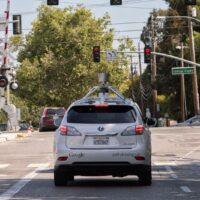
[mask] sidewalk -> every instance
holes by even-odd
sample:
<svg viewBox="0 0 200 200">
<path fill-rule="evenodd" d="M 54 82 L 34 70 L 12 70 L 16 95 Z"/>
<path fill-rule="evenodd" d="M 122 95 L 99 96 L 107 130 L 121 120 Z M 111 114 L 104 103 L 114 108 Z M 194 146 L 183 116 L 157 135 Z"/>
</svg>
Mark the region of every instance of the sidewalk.
<svg viewBox="0 0 200 200">
<path fill-rule="evenodd" d="M 24 131 L 26 132 L 21 131 L 19 132 L 12 132 L 8 133 L 10 132 L 7 132 L 3 133 L 5 132 L 0 132 L 0 143 L 3 142 L 9 141 L 11 140 L 15 140 L 17 138 L 27 137 L 34 133 L 35 132 Z"/>
</svg>

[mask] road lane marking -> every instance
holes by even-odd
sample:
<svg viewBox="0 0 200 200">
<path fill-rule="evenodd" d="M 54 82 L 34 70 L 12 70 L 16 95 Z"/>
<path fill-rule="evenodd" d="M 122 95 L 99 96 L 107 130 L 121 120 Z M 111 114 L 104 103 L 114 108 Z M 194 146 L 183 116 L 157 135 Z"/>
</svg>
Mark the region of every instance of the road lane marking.
<svg viewBox="0 0 200 200">
<path fill-rule="evenodd" d="M 7 177 L 9 175 L 1 174 L 0 173 L 0 177 Z"/>
<path fill-rule="evenodd" d="M 169 172 L 171 177 L 175 179 L 178 179 L 178 177 L 175 173 L 170 166 L 165 166 L 166 170 Z"/>
<path fill-rule="evenodd" d="M 195 152 L 200 149 L 200 146 L 197 147 L 191 151 L 186 154 L 182 157 L 176 160 L 175 162 L 178 161 L 182 160 L 186 158 Z"/>
<path fill-rule="evenodd" d="M 7 183 L 1 184 L 0 182 L 0 186 L 9 186 L 12 185 Z"/>
<path fill-rule="evenodd" d="M 178 179 L 178 177 L 175 173 L 170 166 L 176 166 L 176 163 L 174 162 L 155 162 L 154 165 L 157 166 L 162 166 L 163 168 L 163 165 L 168 173 L 169 171 L 169 175 L 174 179 Z"/>
<path fill-rule="evenodd" d="M 174 162 L 154 162 L 154 165 L 159 166 L 176 166 L 176 163 Z"/>
<path fill-rule="evenodd" d="M 38 168 L 46 166 L 46 163 L 33 163 L 35 164 L 30 164 L 26 167 L 31 168 Z"/>
<path fill-rule="evenodd" d="M 186 186 L 182 186 L 180 187 L 183 192 L 188 193 L 193 192 Z"/>
<path fill-rule="evenodd" d="M 10 199 L 17 193 L 27 184 L 37 175 L 38 175 L 38 171 L 45 170 L 50 164 L 51 163 L 46 163 L 46 165 L 42 167 L 40 167 L 36 169 L 30 173 L 28 174 L 20 180 L 15 184 L 8 189 L 7 191 L 0 195 L 0 199 L 3 200 L 8 200 Z"/>
<path fill-rule="evenodd" d="M 7 167 L 11 164 L 0 164 L 0 169 L 2 169 Z"/>
</svg>

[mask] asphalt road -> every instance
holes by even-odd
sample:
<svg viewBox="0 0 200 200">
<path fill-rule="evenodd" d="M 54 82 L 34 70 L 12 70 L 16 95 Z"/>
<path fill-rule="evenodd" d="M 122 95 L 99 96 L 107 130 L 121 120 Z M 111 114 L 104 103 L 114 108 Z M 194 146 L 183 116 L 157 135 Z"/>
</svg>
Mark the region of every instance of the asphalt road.
<svg viewBox="0 0 200 200">
<path fill-rule="evenodd" d="M 200 128 L 154 128 L 152 132 L 153 162 L 153 184 L 150 186 L 140 186 L 137 181 L 137 177 L 131 176 L 122 178 L 102 177 L 75 177 L 75 181 L 70 183 L 69 186 L 56 188 L 53 183 L 52 148 L 53 132 L 36 133 L 27 138 L 21 138 L 16 140 L 0 143 L 0 200 L 14 199 L 17 200 L 53 200 L 57 199 L 62 200 L 147 200 L 170 200 L 177 199 L 186 200 L 190 199 L 195 200 L 200 200 Z"/>
</svg>

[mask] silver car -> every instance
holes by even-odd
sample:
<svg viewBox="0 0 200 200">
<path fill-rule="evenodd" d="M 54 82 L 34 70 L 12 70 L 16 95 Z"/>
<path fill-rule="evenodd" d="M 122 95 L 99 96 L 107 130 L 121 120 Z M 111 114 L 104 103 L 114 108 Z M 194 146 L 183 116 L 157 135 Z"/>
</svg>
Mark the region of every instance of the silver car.
<svg viewBox="0 0 200 200">
<path fill-rule="evenodd" d="M 128 99 L 123 96 L 116 90 L 112 86 L 103 84 L 95 87 L 82 99 L 73 103 L 66 112 L 59 127 L 55 133 L 54 148 L 54 180 L 55 186 L 60 186 L 67 185 L 68 181 L 74 180 L 74 176 L 78 175 L 89 176 L 98 176 L 109 175 L 121 177 L 129 175 L 138 175 L 140 184 L 145 185 L 151 185 L 152 180 L 151 167 L 151 145 L 150 132 L 142 120 L 141 113 L 137 104 Z M 99 94 L 97 97 L 89 96 L 99 90 Z M 112 91 L 112 95 L 108 96 L 110 90 Z M 114 92 L 117 96 L 112 96 Z"/>
</svg>

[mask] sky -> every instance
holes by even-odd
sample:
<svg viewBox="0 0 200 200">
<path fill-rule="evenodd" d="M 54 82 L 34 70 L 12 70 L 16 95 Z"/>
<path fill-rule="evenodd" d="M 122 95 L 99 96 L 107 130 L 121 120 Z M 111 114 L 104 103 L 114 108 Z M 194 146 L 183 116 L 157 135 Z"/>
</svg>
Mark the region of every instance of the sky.
<svg viewBox="0 0 200 200">
<path fill-rule="evenodd" d="M 110 0 L 59 0 L 59 7 L 62 8 L 72 5 L 74 6 L 79 2 L 92 11 L 93 14 L 97 17 L 103 17 L 106 12 L 110 15 L 112 24 L 114 24 L 109 26 L 115 29 L 118 32 L 115 32 L 115 39 L 123 37 L 128 36 L 133 39 L 136 47 L 138 46 L 140 36 L 142 29 L 145 24 L 148 17 L 150 13 L 153 9 L 166 8 L 168 7 L 164 0 L 122 0 L 122 5 L 118 6 L 110 6 Z M 27 34 L 31 29 L 31 23 L 36 19 L 37 13 L 37 8 L 42 4 L 46 4 L 46 0 L 10 0 L 10 22 L 12 19 L 12 14 L 22 14 L 22 21 L 23 35 Z M 7 0 L 0 0 L 0 18 L 4 16 L 4 12 L 6 9 Z M 0 38 L 2 39 L 4 36 L 4 31 L 0 31 Z M 12 35 L 12 24 L 10 24 L 9 29 L 10 30 L 9 34 Z M 141 42 L 141 48 L 143 45 Z M 1 42 L 0 46 L 3 44 Z"/>
</svg>

